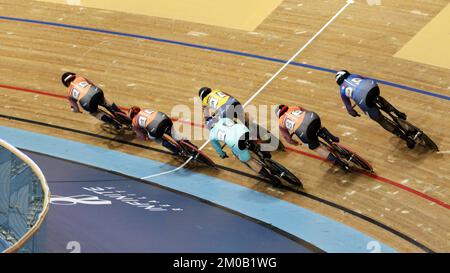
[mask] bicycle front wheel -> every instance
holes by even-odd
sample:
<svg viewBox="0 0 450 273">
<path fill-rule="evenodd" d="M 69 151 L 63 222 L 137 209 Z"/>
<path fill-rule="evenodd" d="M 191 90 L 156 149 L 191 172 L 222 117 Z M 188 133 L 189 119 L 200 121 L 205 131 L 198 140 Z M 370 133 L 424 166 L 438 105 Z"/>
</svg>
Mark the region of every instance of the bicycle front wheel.
<svg viewBox="0 0 450 273">
<path fill-rule="evenodd" d="M 300 179 L 298 179 L 295 175 L 282 165 L 279 163 L 271 159 L 265 159 L 265 162 L 271 171 L 275 172 L 277 176 L 291 184 L 297 186 L 301 188 L 303 188 L 303 184 Z"/>
<path fill-rule="evenodd" d="M 399 120 L 399 124 L 400 122 L 402 125 L 402 127 L 406 128 L 408 132 L 417 132 L 419 133 L 419 137 L 418 138 L 430 149 L 434 151 L 439 151 L 439 149 L 436 143 L 426 134 L 420 129 L 409 122 L 404 120 Z"/>
</svg>

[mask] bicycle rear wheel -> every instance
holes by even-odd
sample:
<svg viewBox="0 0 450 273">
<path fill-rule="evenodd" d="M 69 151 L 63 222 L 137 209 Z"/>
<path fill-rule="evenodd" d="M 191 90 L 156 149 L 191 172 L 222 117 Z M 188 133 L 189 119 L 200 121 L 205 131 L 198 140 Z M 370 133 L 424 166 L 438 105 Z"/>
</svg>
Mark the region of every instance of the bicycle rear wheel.
<svg viewBox="0 0 450 273">
<path fill-rule="evenodd" d="M 271 159 L 265 159 L 264 161 L 271 171 L 277 172 L 276 173 L 276 175 L 282 179 L 293 185 L 298 186 L 303 189 L 303 184 L 295 175 L 282 165 L 275 161 Z"/>
<path fill-rule="evenodd" d="M 200 150 L 194 145 L 188 142 L 181 140 L 180 142 L 179 140 L 179 144 L 191 157 L 192 155 L 193 159 L 210 167 L 217 169 L 217 167 L 213 160 L 212 160 L 204 153 Z"/>
<path fill-rule="evenodd" d="M 371 173 L 373 172 L 373 168 L 370 163 L 369 163 L 363 158 L 349 149 L 342 145 L 341 144 L 333 143 L 332 145 L 335 150 L 340 154 L 341 154 L 343 158 L 349 162 L 350 162 L 357 168 L 363 171 Z"/>
</svg>

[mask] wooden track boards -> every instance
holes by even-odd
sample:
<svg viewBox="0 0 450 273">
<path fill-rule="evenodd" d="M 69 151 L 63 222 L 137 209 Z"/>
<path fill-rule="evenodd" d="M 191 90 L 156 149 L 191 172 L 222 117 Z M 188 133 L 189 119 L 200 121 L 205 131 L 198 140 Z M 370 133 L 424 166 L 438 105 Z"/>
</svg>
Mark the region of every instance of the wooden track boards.
<svg viewBox="0 0 450 273">
<path fill-rule="evenodd" d="M 170 113 L 173 105 L 186 103 L 192 108 L 192 100 L 200 86 L 220 87 L 245 102 L 282 64 L 267 61 L 169 44 L 71 29 L 1 20 L 0 35 L 1 84 L 65 94 L 60 81 L 62 71 L 70 70 L 84 74 L 102 87 L 110 99 L 124 106 L 139 105 Z M 286 0 L 253 32 L 248 32 L 186 22 L 99 10 L 19 0 L 0 0 L 0 15 L 100 28 L 240 51 L 277 58 L 287 59 L 315 33 L 342 5 L 342 1 L 306 1 Z M 392 56 L 446 5 L 447 1 L 403 1 L 384 1 L 382 6 L 369 6 L 363 2 L 353 5 L 295 61 L 335 69 L 343 68 L 365 75 L 450 96 L 449 70 L 399 59 Z M 284 102 L 300 104 L 320 114 L 324 125 L 340 136 L 344 143 L 371 161 L 378 175 L 392 180 L 449 204 L 450 160 L 448 154 L 423 155 L 420 151 L 409 151 L 405 145 L 365 117 L 351 119 L 342 108 L 333 74 L 299 67 L 290 67 L 255 100 L 254 104 L 276 104 Z M 301 177 L 308 192 L 371 217 L 415 239 L 435 251 L 450 251 L 449 210 L 417 195 L 381 181 L 360 175 L 344 174 L 330 170 L 329 164 L 291 152 L 274 156 Z M 0 114 L 13 116 L 84 131 L 114 138 L 101 129 L 98 122 L 86 114 L 76 115 L 71 113 L 66 102 L 57 98 L 0 88 Z M 392 87 L 382 85 L 382 94 L 402 110 L 408 113 L 408 117 L 437 141 L 443 151 L 449 150 L 450 128 L 449 101 Z M 220 177 L 276 196 L 333 218 L 358 229 L 402 251 L 422 251 L 415 246 L 393 234 L 349 214 L 294 193 L 274 191 L 262 183 L 221 170 Z M 166 155 L 99 138 L 33 124 L 7 120 L 1 117 L 0 124 L 80 141 L 174 164 L 180 164 Z M 222 161 L 210 150 L 206 150 L 216 161 L 239 170 L 248 171 L 232 158 Z M 417 15 L 411 10 L 419 10 L 430 16 Z M 194 36 L 191 31 L 207 35 Z M 214 171 L 198 170 L 213 175 Z M 158 149 L 155 144 L 144 144 Z"/>
</svg>

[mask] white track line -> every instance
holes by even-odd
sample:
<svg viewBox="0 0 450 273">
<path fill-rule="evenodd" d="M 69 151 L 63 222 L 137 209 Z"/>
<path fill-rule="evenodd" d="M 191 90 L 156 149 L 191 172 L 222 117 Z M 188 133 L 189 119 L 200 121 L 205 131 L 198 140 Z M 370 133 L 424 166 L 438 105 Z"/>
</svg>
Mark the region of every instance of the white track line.
<svg viewBox="0 0 450 273">
<path fill-rule="evenodd" d="M 193 159 L 192 155 L 188 160 L 178 167 L 172 170 L 167 171 L 165 172 L 159 173 L 152 175 L 147 176 L 145 177 L 140 178 L 142 179 L 148 179 L 153 177 L 160 176 L 168 174 L 173 173 L 183 168 Z"/>
<path fill-rule="evenodd" d="M 354 0 L 347 0 L 346 4 L 318 31 L 310 40 L 291 57 L 269 80 L 263 85 L 243 104 L 243 109 L 270 84 L 287 66 L 315 40 L 342 12 L 350 5 L 354 3 Z M 172 170 L 156 174 L 143 177 L 140 179 L 147 179 L 158 176 L 169 174 L 177 171 L 181 169 L 189 163 L 194 157 L 190 157 L 189 159 L 180 166 Z M 210 141 L 209 139 L 198 149 L 201 150 L 206 147 Z"/>
<path fill-rule="evenodd" d="M 354 1 L 352 0 L 347 0 L 347 1 L 346 5 L 339 10 L 318 32 L 300 49 L 274 74 L 259 90 L 255 92 L 255 93 L 243 106 L 244 108 L 257 96 L 284 70 L 292 61 L 310 45 L 328 26 L 346 9 L 349 5 L 354 3 Z"/>
</svg>

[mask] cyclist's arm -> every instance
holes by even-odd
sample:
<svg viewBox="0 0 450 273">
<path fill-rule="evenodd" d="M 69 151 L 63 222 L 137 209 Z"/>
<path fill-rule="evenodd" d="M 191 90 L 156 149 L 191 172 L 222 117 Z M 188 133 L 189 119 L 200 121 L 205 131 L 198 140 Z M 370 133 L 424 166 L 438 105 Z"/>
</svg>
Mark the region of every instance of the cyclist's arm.
<svg viewBox="0 0 450 273">
<path fill-rule="evenodd" d="M 203 104 L 202 109 L 204 116 L 205 120 L 207 120 L 210 116 L 211 118 L 210 110 L 211 109 L 207 106 L 204 105 Z"/>
<path fill-rule="evenodd" d="M 351 101 L 346 95 L 341 93 L 341 98 L 346 108 L 347 112 L 353 112 L 354 109 L 352 107 Z"/>
<path fill-rule="evenodd" d="M 291 135 L 290 135 L 288 130 L 282 127 L 279 128 L 282 135 L 287 142 L 294 145 L 298 145 L 299 143 L 293 139 Z"/>
<path fill-rule="evenodd" d="M 211 138 L 211 143 L 214 148 L 219 156 L 223 156 L 224 155 L 224 151 L 223 151 L 219 141 L 218 140 L 213 138 L 212 140 Z"/>
<path fill-rule="evenodd" d="M 71 97 L 67 97 L 70 104 L 70 106 L 73 112 L 77 113 L 81 113 L 81 112 L 78 105 L 77 100 L 75 100 L 75 99 Z"/>
</svg>

